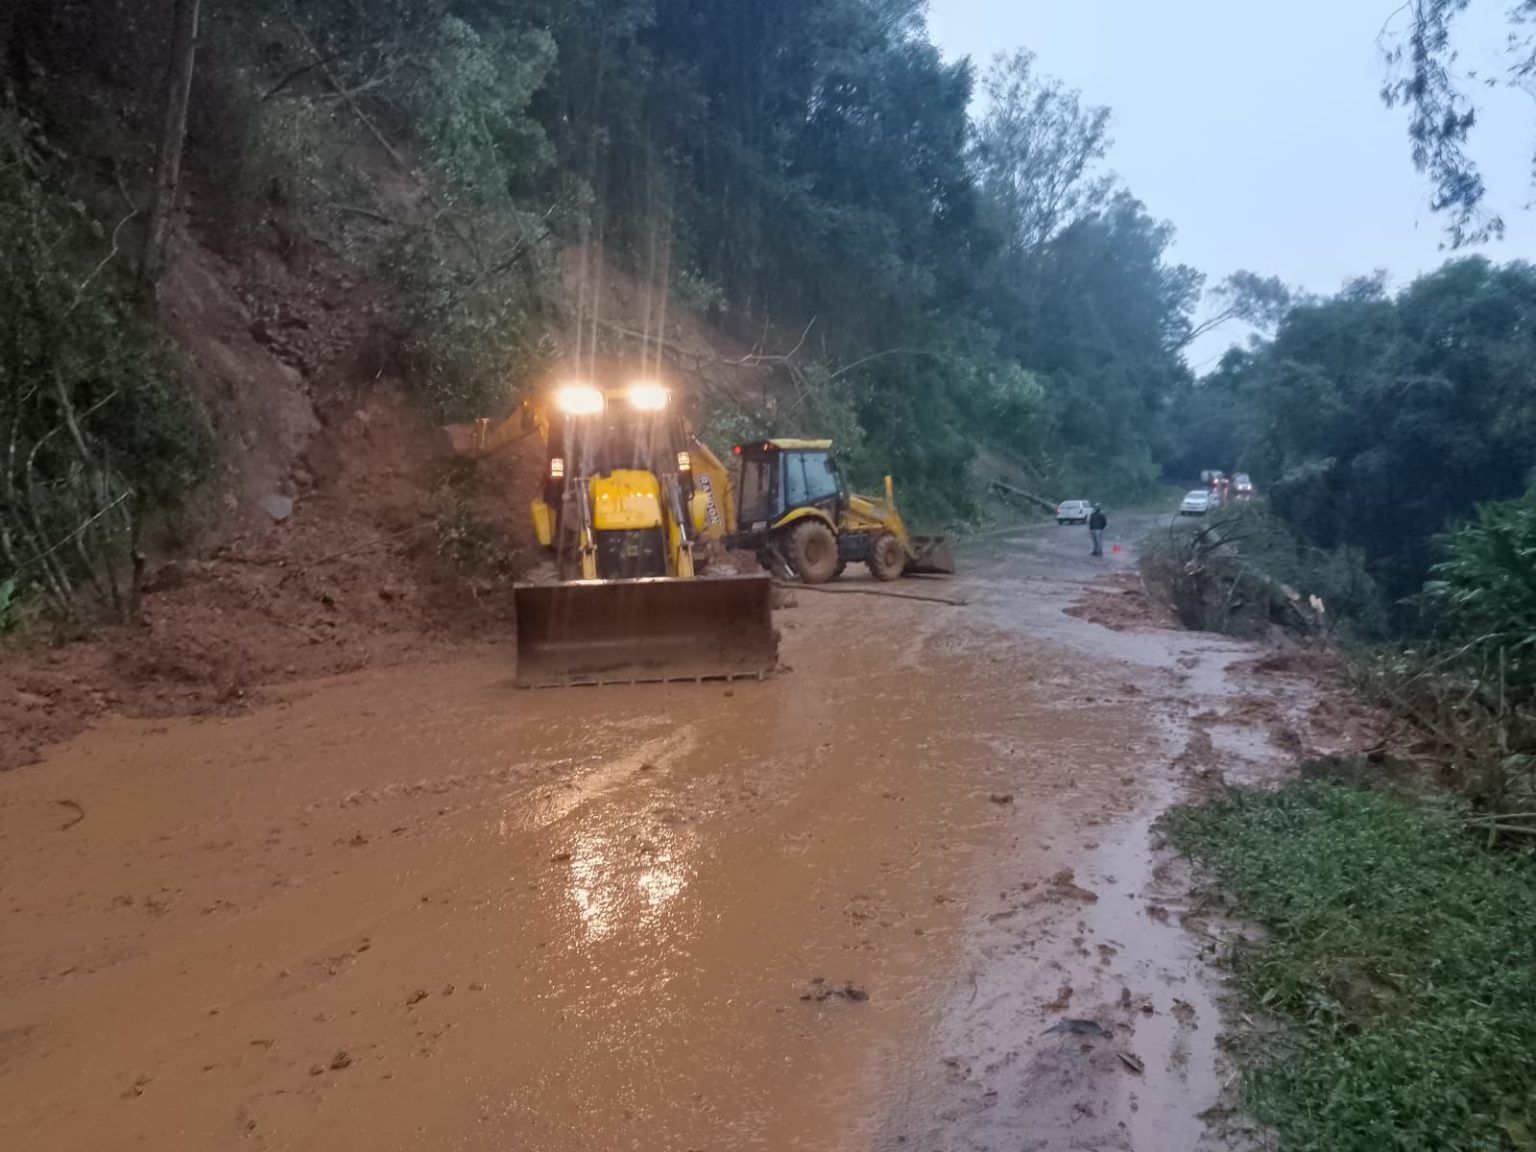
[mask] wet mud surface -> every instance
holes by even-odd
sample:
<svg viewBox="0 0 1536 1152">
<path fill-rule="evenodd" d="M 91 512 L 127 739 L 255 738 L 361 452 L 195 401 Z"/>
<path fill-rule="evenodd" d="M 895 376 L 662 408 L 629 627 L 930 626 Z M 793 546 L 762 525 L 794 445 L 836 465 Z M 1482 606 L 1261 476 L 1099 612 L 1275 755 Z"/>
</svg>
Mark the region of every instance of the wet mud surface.
<svg viewBox="0 0 1536 1152">
<path fill-rule="evenodd" d="M 1134 549 L 1090 562 L 1084 532 L 1049 527 L 985 541 L 961 559 L 966 576 L 931 587 L 969 599 L 965 607 L 855 595 L 805 595 L 778 615 L 786 671 L 766 683 L 516 691 L 509 656 L 477 654 L 283 687 L 250 715 L 195 720 L 109 720 L 0 782 L 0 1147 L 26 1148 L 773 1149 L 1192 1149 L 1227 1076 L 1216 1041 L 1223 1023 L 1198 934 L 1181 925 L 1188 883 L 1155 847 L 1154 820 L 1170 804 L 1226 779 L 1276 778 L 1304 746 L 1332 752 L 1364 737 L 1356 717 L 1323 707 L 1307 674 L 1263 667 L 1260 647 L 1140 626 L 1122 631 L 1067 614 L 1093 579 L 1132 572 Z"/>
</svg>

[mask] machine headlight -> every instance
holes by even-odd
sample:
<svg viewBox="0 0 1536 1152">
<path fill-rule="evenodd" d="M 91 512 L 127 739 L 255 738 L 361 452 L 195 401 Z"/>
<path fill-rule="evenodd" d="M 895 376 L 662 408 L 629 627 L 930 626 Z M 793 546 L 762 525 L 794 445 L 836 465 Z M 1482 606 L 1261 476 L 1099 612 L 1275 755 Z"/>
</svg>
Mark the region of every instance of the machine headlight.
<svg viewBox="0 0 1536 1152">
<path fill-rule="evenodd" d="M 605 409 L 605 400 L 603 394 L 599 389 L 589 385 L 574 384 L 561 387 L 555 394 L 555 402 L 560 411 L 568 415 L 592 415 L 599 414 Z"/>
<path fill-rule="evenodd" d="M 692 463 L 690 453 L 686 451 L 679 451 L 677 454 L 677 463 L 679 472 L 690 472 Z"/>
<path fill-rule="evenodd" d="M 565 475 L 565 460 L 561 457 L 553 457 L 550 462 L 550 477 L 553 479 L 563 479 Z"/>
<path fill-rule="evenodd" d="M 657 411 L 665 409 L 668 405 L 670 398 L 668 390 L 660 384 L 648 382 L 633 384 L 628 390 L 627 397 L 631 406 L 640 411 Z"/>
</svg>

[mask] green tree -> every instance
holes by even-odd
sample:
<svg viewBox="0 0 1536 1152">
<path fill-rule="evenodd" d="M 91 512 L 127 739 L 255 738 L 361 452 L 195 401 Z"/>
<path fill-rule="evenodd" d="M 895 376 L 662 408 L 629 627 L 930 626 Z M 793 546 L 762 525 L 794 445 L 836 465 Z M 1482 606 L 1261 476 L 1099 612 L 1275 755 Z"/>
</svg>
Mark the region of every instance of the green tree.
<svg viewBox="0 0 1536 1152">
<path fill-rule="evenodd" d="M 1356 281 L 1331 300 L 1308 302 L 1290 311 L 1272 342 L 1225 360 L 1221 369 L 1185 398 L 1175 421 L 1209 394 L 1221 398 L 1223 417 L 1203 421 L 1191 412 L 1191 428 L 1231 437 L 1214 459 L 1243 464 L 1269 493 L 1276 511 L 1307 541 L 1328 549 L 1354 544 L 1364 549 L 1372 574 L 1395 600 L 1418 591 L 1434 558 L 1432 537 L 1451 521 L 1471 514 L 1477 503 L 1514 498 L 1524 491 L 1536 466 L 1536 380 L 1528 369 L 1536 355 L 1536 268 L 1520 262 L 1498 267 L 1481 258 L 1451 262 L 1391 298 L 1377 276 Z M 1192 461 L 1187 446 L 1173 453 L 1187 467 Z M 1199 450 L 1212 455 L 1219 450 L 1206 439 Z"/>
<path fill-rule="evenodd" d="M 1207 315 L 1190 329 L 1186 342 L 1192 343 L 1204 335 L 1235 321 L 1260 334 L 1271 336 L 1290 311 L 1301 302 L 1296 293 L 1276 277 L 1263 277 L 1246 269 L 1231 274 L 1205 294 L 1211 306 Z"/>
<path fill-rule="evenodd" d="M 1431 179 L 1431 207 L 1449 216 L 1448 234 L 1453 248 L 1503 235 L 1503 219 L 1485 207 L 1487 185 L 1467 149 L 1477 125 L 1477 111 L 1465 88 L 1476 77 L 1456 74 L 1455 22 L 1472 0 L 1417 0 L 1398 11 L 1407 15 L 1407 29 L 1386 50 L 1389 73 L 1381 94 L 1388 107 L 1406 108 L 1414 164 Z M 1511 25 L 1506 47 L 1507 71 L 1485 82 L 1525 90 L 1536 77 L 1536 37 L 1531 30 L 1536 13 L 1536 0 L 1512 0 L 1506 5 Z"/>
<path fill-rule="evenodd" d="M 1113 178 L 1096 171 L 1108 153 L 1110 110 L 1105 107 L 1083 107 L 1081 94 L 1057 81 L 1036 75 L 1034 54 L 1021 50 L 996 57 L 982 87 L 988 109 L 975 128 L 974 161 L 978 184 L 1006 244 L 1016 253 L 1027 253 L 1050 240 L 1066 226 L 1106 205 L 1113 191 Z"/>
</svg>

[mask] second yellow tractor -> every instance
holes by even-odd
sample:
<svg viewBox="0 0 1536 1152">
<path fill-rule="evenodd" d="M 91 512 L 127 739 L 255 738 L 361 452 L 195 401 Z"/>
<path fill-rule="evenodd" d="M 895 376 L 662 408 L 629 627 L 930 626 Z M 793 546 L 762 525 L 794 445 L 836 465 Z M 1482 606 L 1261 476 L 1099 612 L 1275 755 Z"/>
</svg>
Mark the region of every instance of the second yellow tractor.
<svg viewBox="0 0 1536 1152">
<path fill-rule="evenodd" d="M 729 546 L 755 552 L 765 567 L 783 569 L 810 584 L 822 583 L 838 577 L 849 563 L 864 563 L 876 579 L 889 582 L 907 574 L 953 574 L 956 566 L 944 537 L 912 536 L 896 506 L 891 477 L 886 476 L 883 500 L 850 492 L 828 440 L 770 439 L 736 446 L 733 451 L 738 463 L 732 525 L 725 535 Z"/>
</svg>

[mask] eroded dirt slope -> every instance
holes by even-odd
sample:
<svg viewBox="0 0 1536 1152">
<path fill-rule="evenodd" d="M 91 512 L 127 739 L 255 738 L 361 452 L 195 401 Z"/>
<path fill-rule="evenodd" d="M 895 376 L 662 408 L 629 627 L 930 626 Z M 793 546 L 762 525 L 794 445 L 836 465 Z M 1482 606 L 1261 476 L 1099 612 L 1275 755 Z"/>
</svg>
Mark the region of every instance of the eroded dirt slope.
<svg viewBox="0 0 1536 1152">
<path fill-rule="evenodd" d="M 455 458 L 425 399 L 406 387 L 398 310 L 374 261 L 389 253 L 392 233 L 365 222 L 319 224 L 279 211 L 236 243 L 221 220 L 194 201 L 189 234 L 179 248 L 162 300 L 167 331 L 179 347 L 190 388 L 212 435 L 217 460 L 210 480 L 173 522 L 151 524 L 142 612 L 130 627 L 93 627 L 87 642 L 60 643 L 40 621 L 24 642 L 0 646 L 0 771 L 32 761 L 49 745 L 73 735 L 98 717 L 232 714 L 248 706 L 259 687 L 512 643 L 511 582 L 541 561 L 526 509 L 543 473 L 538 444 L 531 439 L 476 465 Z M 770 412 L 781 383 L 747 346 L 636 277 L 611 266 L 596 248 L 566 252 L 550 338 L 558 345 L 625 349 L 638 363 L 659 365 L 694 416 L 710 403 L 737 402 Z M 388 191 L 397 217 L 410 219 L 420 190 Z M 508 381 L 501 418 L 515 407 L 515 381 Z"/>
</svg>

